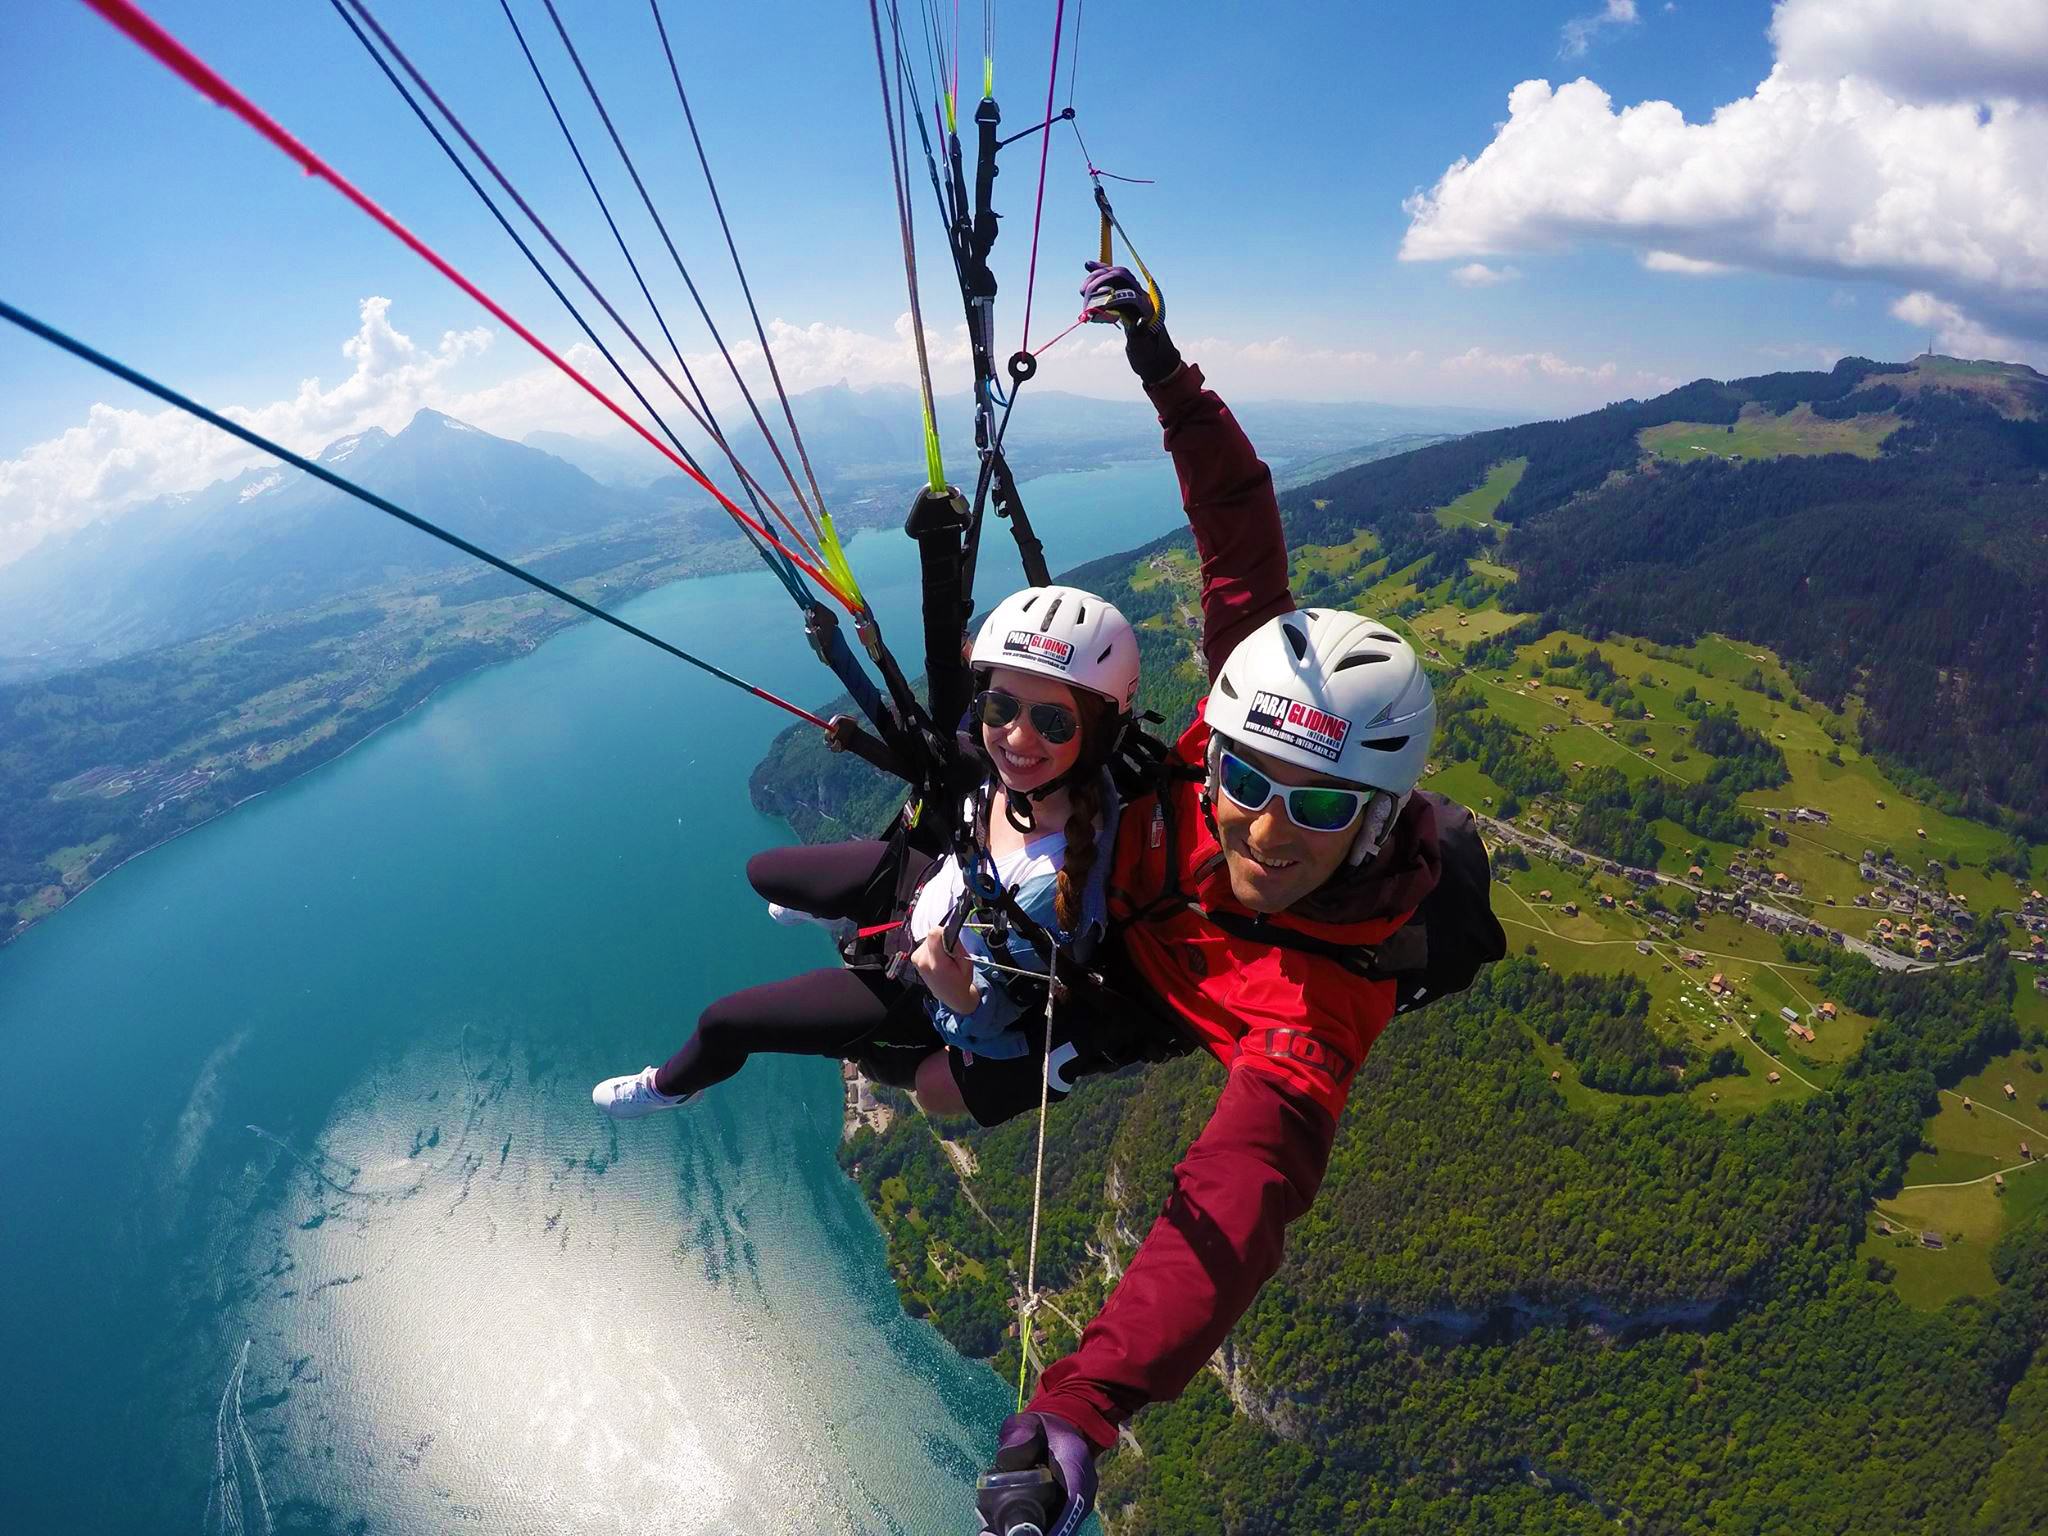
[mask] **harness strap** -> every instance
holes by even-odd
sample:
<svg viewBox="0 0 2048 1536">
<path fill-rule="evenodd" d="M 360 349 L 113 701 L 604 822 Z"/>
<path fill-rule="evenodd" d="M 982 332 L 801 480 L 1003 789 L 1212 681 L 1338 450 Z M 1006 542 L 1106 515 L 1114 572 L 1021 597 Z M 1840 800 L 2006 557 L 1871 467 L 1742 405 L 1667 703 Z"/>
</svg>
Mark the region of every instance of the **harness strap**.
<svg viewBox="0 0 2048 1536">
<path fill-rule="evenodd" d="M 1329 1077 L 1339 1086 L 1347 1084 L 1359 1065 L 1324 1040 L 1307 1031 L 1281 1027 L 1250 1031 L 1241 1040 L 1239 1046 L 1240 1055 L 1254 1055 L 1302 1064 Z"/>
</svg>

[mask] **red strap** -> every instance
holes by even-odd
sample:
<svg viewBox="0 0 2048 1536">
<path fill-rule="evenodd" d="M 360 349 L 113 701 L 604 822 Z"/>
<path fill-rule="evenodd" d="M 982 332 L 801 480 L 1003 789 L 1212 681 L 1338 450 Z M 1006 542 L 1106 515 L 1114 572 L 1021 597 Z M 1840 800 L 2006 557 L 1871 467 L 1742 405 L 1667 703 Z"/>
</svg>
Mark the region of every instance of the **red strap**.
<svg viewBox="0 0 2048 1536">
<path fill-rule="evenodd" d="M 298 163 L 307 174 L 326 181 L 435 268 L 561 370 L 721 504 L 733 516 L 803 569 L 851 612 L 859 612 L 851 598 L 819 568 L 790 550 L 649 430 L 419 238 L 207 65 L 130 0 L 85 0 L 88 5 L 206 97 L 235 114 Z"/>
</svg>

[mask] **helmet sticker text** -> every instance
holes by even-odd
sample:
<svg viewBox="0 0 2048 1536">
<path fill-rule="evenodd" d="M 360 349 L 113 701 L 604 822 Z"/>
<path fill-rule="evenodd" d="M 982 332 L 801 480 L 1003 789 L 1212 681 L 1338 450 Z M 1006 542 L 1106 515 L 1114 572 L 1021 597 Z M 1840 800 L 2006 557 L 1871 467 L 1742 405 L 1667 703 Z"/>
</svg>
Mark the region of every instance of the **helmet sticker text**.
<svg viewBox="0 0 2048 1536">
<path fill-rule="evenodd" d="M 1007 634 L 1002 648 L 1006 655 L 1013 654 L 1023 659 L 1039 662 L 1063 670 L 1068 668 L 1074 653 L 1074 646 L 1069 642 L 1036 631 L 1012 630 Z"/>
<path fill-rule="evenodd" d="M 1275 693 L 1260 691 L 1255 694 L 1244 720 L 1243 729 L 1290 745 L 1303 748 L 1333 762 L 1338 761 L 1351 728 L 1350 720 Z"/>
</svg>

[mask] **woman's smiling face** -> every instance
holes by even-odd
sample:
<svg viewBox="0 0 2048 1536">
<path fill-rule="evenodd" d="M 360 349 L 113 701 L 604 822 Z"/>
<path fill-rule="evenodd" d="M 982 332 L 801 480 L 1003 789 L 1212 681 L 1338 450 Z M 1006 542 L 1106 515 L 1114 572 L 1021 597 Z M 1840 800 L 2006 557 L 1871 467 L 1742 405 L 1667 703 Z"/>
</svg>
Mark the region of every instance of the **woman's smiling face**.
<svg viewBox="0 0 2048 1536">
<path fill-rule="evenodd" d="M 1043 786 L 1069 771 L 1079 759 L 1083 744 L 1079 730 L 1062 743 L 1047 742 L 1031 721 L 1031 705 L 1052 703 L 1080 717 L 1074 688 L 1042 674 L 999 666 L 991 669 L 990 689 L 1013 695 L 1022 705 L 1015 719 L 1005 726 L 980 725 L 984 745 L 1007 790 L 1021 794 Z"/>
</svg>

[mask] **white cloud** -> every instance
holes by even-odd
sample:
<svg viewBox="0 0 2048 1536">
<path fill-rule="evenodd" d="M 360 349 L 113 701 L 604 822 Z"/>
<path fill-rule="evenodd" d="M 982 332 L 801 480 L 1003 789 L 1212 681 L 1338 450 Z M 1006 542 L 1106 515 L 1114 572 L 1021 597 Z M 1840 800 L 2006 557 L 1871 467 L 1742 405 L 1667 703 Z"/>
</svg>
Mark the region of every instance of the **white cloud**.
<svg viewBox="0 0 2048 1536">
<path fill-rule="evenodd" d="M 391 325 L 389 300 L 373 296 L 361 302 L 358 329 L 340 348 L 351 370 L 330 389 L 317 376 L 303 379 L 289 396 L 261 405 L 219 407 L 224 415 L 308 456 L 341 437 L 376 427 L 397 432 L 426 406 L 514 440 L 537 428 L 603 434 L 621 423 L 564 374 L 538 358 L 494 379 L 473 378 L 494 339 L 488 328 L 449 333 L 428 349 Z M 266 462 L 265 455 L 174 408 L 137 408 L 98 403 L 83 423 L 0 461 L 0 564 L 15 559 L 48 535 L 84 525 L 163 496 L 191 492 Z M 783 381 L 792 393 L 848 379 L 862 386 L 916 380 L 916 360 L 907 313 L 885 337 L 840 326 L 769 321 L 769 337 Z M 684 356 L 727 430 L 736 432 L 743 406 L 722 357 L 712 351 Z M 752 341 L 734 348 L 735 360 L 778 434 L 782 428 L 760 346 Z M 934 376 L 960 378 L 970 356 L 964 323 L 948 336 L 926 330 Z M 566 359 L 636 414 L 643 414 L 588 343 L 564 349 Z M 636 361 L 631 374 L 655 407 L 681 433 L 690 416 L 650 368 Z"/>
<path fill-rule="evenodd" d="M 1407 260 L 1484 260 L 1591 239 L 1620 243 L 1676 260 L 1769 271 L 1879 280 L 1955 305 L 1977 324 L 2025 338 L 2048 338 L 2048 84 L 2048 7 L 2039 0 L 1987 0 L 1976 8 L 1933 0 L 1783 0 L 1773 24 L 1780 60 L 1752 94 L 1692 123 L 1669 101 L 1620 108 L 1591 80 L 1522 82 L 1510 94 L 1508 119 L 1477 158 L 1455 162 L 1429 191 L 1407 200 L 1411 222 L 1400 253 Z"/>
<path fill-rule="evenodd" d="M 1450 373 L 1489 373 L 1522 380 L 1537 375 L 1553 380 L 1592 381 L 1604 382 L 1614 379 L 1619 371 L 1612 360 L 1595 365 L 1575 364 L 1549 351 L 1512 354 L 1496 353 L 1475 345 L 1463 353 L 1445 359 L 1441 366 Z"/>
<path fill-rule="evenodd" d="M 2008 360 L 2025 354 L 2029 349 L 2018 341 L 1989 331 L 1954 305 L 1922 290 L 1903 295 L 1891 306 L 1890 313 L 1900 321 L 1932 336 L 1934 347 L 1939 352 L 1968 359 Z"/>
<path fill-rule="evenodd" d="M 179 410 L 118 407 L 99 402 L 83 422 L 0 463 L 0 561 L 13 558 L 49 534 L 164 494 L 190 491 L 263 462 L 263 455 Z M 489 348 L 489 331 L 450 332 L 430 351 L 390 327 L 387 300 L 373 297 L 362 302 L 359 328 L 340 350 L 354 368 L 330 390 L 316 376 L 302 380 L 291 395 L 258 407 L 228 406 L 221 413 L 301 452 L 314 452 L 336 437 L 374 425 L 399 426 L 435 393 L 443 375 Z"/>
<path fill-rule="evenodd" d="M 1781 0 L 1770 28 L 1781 66 L 1804 79 L 1852 75 L 1878 85 L 1897 98 L 1924 102 L 2007 99 L 2048 100 L 2048 6 L 2037 0 L 1799 0 Z"/>
<path fill-rule="evenodd" d="M 1647 270 L 1690 276 L 1703 276 L 1723 274 L 1732 270 L 1727 264 L 1687 256 L 1665 250 L 1650 250 L 1643 255 L 1642 264 Z"/>
<path fill-rule="evenodd" d="M 1450 274 L 1451 281 L 1462 286 L 1474 287 L 1493 286 L 1512 281 L 1521 276 L 1520 270 L 1512 266 L 1492 267 L 1480 262 L 1474 262 L 1454 269 Z"/>
<path fill-rule="evenodd" d="M 1611 26 L 1634 24 L 1638 19 L 1635 0 L 1606 0 L 1602 10 L 1568 20 L 1562 29 L 1560 55 L 1567 58 L 1578 58 L 1585 54 L 1594 38 L 1602 29 Z"/>
</svg>

